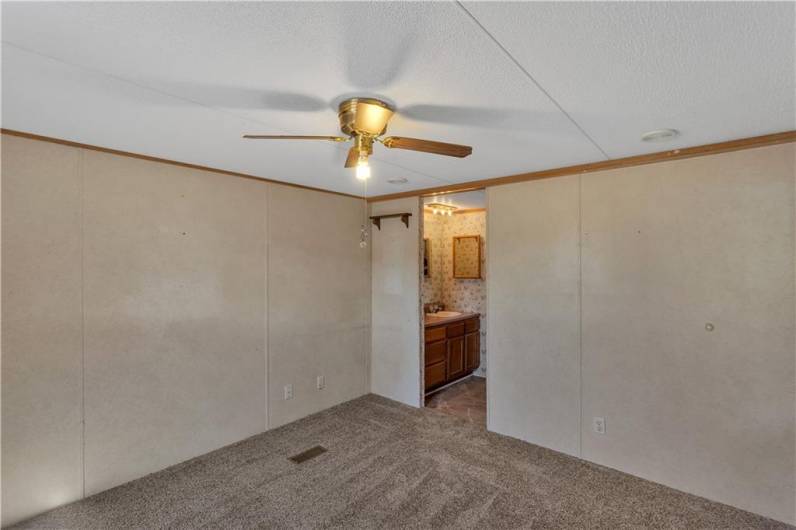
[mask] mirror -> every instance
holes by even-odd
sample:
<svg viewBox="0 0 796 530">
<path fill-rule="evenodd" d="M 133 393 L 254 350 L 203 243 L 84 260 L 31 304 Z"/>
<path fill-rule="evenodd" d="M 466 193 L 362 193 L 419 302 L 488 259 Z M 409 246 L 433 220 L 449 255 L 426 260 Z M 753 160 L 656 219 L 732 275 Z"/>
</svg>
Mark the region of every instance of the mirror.
<svg viewBox="0 0 796 530">
<path fill-rule="evenodd" d="M 474 235 L 470 236 L 458 236 L 453 238 L 453 277 L 461 279 L 481 279 L 481 248 L 480 235 Z"/>
<path fill-rule="evenodd" d="M 431 256 L 430 257 L 431 248 L 430 250 L 431 241 L 427 238 L 423 238 L 423 269 L 424 277 L 430 277 L 430 262 Z"/>
</svg>

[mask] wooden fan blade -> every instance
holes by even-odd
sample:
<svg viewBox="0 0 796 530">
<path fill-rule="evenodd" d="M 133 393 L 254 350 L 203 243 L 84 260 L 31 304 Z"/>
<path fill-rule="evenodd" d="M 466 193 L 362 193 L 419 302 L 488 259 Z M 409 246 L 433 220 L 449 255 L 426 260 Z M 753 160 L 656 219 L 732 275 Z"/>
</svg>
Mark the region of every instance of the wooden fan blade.
<svg viewBox="0 0 796 530">
<path fill-rule="evenodd" d="M 381 140 L 385 147 L 417 151 L 462 158 L 472 154 L 472 147 L 463 145 L 403 137 L 388 137 Z"/>
<path fill-rule="evenodd" d="M 355 167 L 357 164 L 359 156 L 359 152 L 358 147 L 354 146 L 349 149 L 347 157 L 345 163 L 344 167 L 347 168 Z"/>
<path fill-rule="evenodd" d="M 337 136 L 317 136 L 295 135 L 243 135 L 243 138 L 248 139 L 266 139 L 289 140 L 324 140 L 338 142 L 346 141 L 350 138 Z"/>
</svg>

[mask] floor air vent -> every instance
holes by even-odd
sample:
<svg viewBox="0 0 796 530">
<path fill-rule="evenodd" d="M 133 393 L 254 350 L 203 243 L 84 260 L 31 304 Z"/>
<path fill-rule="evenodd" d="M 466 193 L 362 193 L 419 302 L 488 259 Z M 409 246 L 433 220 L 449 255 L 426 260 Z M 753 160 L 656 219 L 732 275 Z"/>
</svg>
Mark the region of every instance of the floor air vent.
<svg viewBox="0 0 796 530">
<path fill-rule="evenodd" d="M 299 464 L 309 460 L 327 452 L 327 449 L 321 446 L 315 446 L 303 452 L 288 458 L 293 462 Z"/>
</svg>

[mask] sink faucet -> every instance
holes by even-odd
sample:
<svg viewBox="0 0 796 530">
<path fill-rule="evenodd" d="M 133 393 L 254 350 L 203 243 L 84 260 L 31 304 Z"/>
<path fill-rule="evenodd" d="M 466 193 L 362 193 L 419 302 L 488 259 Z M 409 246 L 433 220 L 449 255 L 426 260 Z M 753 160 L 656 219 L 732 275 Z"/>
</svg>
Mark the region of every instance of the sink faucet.
<svg viewBox="0 0 796 530">
<path fill-rule="evenodd" d="M 444 305 L 439 303 L 440 302 L 432 302 L 434 303 L 426 304 L 425 307 L 425 312 L 430 314 L 435 313 L 439 311 L 444 309 Z"/>
</svg>

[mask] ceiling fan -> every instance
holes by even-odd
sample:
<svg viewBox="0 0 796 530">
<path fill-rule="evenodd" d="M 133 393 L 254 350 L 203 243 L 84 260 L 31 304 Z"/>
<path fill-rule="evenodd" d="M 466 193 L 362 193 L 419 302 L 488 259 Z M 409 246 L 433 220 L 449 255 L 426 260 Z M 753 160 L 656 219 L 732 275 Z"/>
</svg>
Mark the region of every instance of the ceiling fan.
<svg viewBox="0 0 796 530">
<path fill-rule="evenodd" d="M 382 137 L 386 132 L 388 122 L 395 112 L 386 102 L 372 98 L 351 98 L 340 103 L 338 113 L 341 131 L 348 136 L 264 135 L 242 135 L 247 139 L 276 139 L 323 140 L 337 142 L 353 140 L 354 144 L 349 150 L 345 164 L 346 168 L 356 167 L 356 175 L 358 179 L 364 180 L 370 177 L 370 169 L 367 157 L 373 153 L 373 143 L 378 142 L 388 148 L 402 149 L 462 158 L 472 154 L 472 147 L 468 146 L 441 142 L 394 136 Z"/>
</svg>

